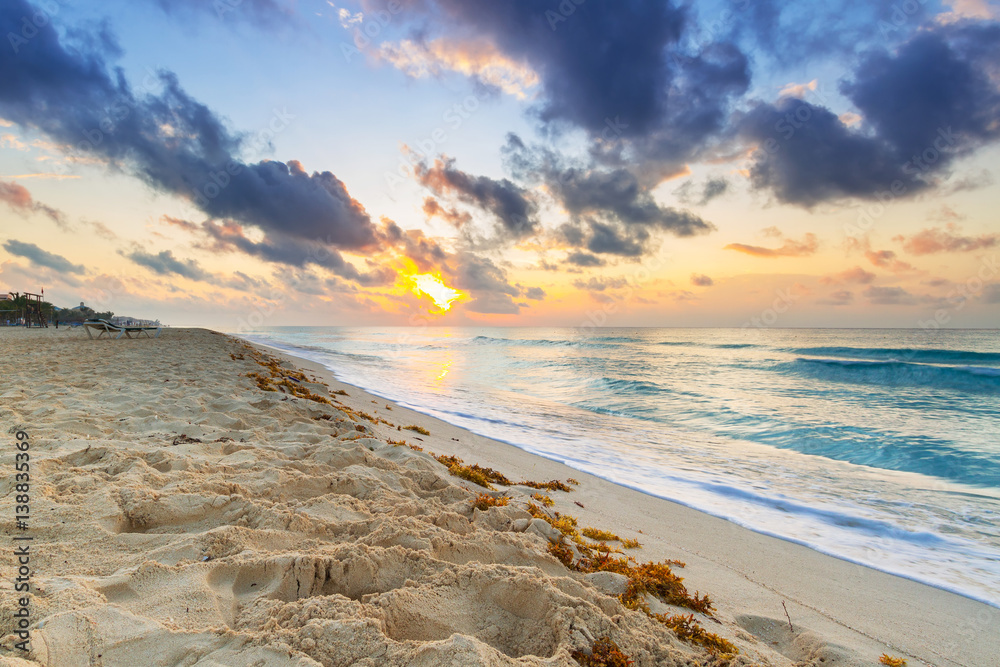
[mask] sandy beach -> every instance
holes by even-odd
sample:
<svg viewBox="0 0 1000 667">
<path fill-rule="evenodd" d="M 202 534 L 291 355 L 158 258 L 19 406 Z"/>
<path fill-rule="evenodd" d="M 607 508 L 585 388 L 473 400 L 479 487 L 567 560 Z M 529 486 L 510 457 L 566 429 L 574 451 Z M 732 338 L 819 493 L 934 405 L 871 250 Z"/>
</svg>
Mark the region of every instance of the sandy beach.
<svg viewBox="0 0 1000 667">
<path fill-rule="evenodd" d="M 620 486 L 404 408 L 341 383 L 319 365 L 203 329 L 167 329 L 159 339 L 90 341 L 81 330 L 0 329 L 5 364 L 0 399 L 5 442 L 0 450 L 0 518 L 6 542 L 0 552 L 0 665 L 367 665 L 579 665 L 605 636 L 637 665 L 878 666 L 881 654 L 904 658 L 909 665 L 988 667 L 1000 656 L 1000 610 L 960 596 L 831 557 Z M 642 544 L 608 555 L 641 563 L 669 561 L 693 600 L 708 594 L 712 605 L 699 611 L 636 588 L 630 576 L 592 566 L 597 540 L 572 535 L 587 526 Z M 30 536 L 30 653 L 18 649 L 15 536 Z M 26 529 L 16 525 L 15 457 L 19 431 L 30 444 L 30 511 Z M 496 470 L 515 482 L 488 489 L 451 473 L 432 453 Z M 738 653 L 683 639 L 663 620 L 684 615 Z M 536 489 L 516 482 L 560 480 L 569 491 Z"/>
</svg>

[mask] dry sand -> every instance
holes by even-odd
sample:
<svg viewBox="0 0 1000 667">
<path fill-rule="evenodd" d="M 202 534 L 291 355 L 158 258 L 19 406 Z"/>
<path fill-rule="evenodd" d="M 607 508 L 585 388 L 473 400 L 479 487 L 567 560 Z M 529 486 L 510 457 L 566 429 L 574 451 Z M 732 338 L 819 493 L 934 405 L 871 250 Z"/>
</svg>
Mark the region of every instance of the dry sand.
<svg viewBox="0 0 1000 667">
<path fill-rule="evenodd" d="M 0 412 L 5 442 L 0 442 L 0 520 L 6 540 L 0 549 L 0 665 L 300 665 L 577 665 L 569 655 L 608 635 L 639 665 L 876 665 L 883 651 L 917 665 L 985 667 L 1000 664 L 1000 610 L 955 595 L 851 564 L 613 484 L 419 414 L 340 383 L 315 363 L 293 360 L 310 377 L 309 390 L 343 404 L 343 408 L 260 388 L 247 373 L 267 372 L 238 340 L 203 330 L 166 330 L 159 339 L 89 341 L 81 330 L 0 330 L 4 369 L 0 390 Z M 627 553 L 640 560 L 683 559 L 685 584 L 715 599 L 715 617 L 694 614 L 705 628 L 735 643 L 741 654 L 727 663 L 680 639 L 646 614 L 624 608 L 616 597 L 622 580 L 570 571 L 548 553 L 547 524 L 527 521 L 528 487 L 497 488 L 511 503 L 484 512 L 471 507 L 479 487 L 455 477 L 426 453 L 433 451 L 498 469 L 512 479 L 579 479 L 573 493 L 550 492 L 556 510 L 644 545 Z M 15 434 L 21 428 L 31 437 L 32 653 L 14 649 L 14 534 L 13 473 Z M 359 418 L 360 410 L 398 426 L 417 424 L 431 432 L 425 436 Z M 653 612 L 690 613 L 649 598 Z M 385 443 L 391 437 L 424 447 L 425 453 Z"/>
</svg>

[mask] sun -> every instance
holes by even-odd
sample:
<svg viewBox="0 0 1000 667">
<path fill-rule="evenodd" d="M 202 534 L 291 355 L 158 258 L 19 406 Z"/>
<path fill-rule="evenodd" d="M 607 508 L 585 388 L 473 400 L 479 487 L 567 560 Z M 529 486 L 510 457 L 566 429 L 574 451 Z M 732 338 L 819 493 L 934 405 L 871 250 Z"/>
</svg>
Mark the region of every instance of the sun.
<svg viewBox="0 0 1000 667">
<path fill-rule="evenodd" d="M 425 295 L 431 298 L 434 303 L 444 312 L 448 311 L 456 300 L 465 295 L 461 292 L 447 286 L 439 277 L 432 274 L 424 274 L 420 275 L 414 275 L 410 277 L 413 284 L 415 293 Z"/>
</svg>

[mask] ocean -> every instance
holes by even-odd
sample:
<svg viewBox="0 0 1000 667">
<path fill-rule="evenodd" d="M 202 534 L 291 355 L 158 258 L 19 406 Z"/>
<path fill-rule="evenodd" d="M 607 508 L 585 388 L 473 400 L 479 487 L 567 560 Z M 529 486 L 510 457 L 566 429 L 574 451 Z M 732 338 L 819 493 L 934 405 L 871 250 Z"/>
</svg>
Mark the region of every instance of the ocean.
<svg viewBox="0 0 1000 667">
<path fill-rule="evenodd" d="M 415 410 L 631 488 L 701 510 L 750 529 L 800 544 L 830 555 L 939 587 L 1000 607 L 1000 337 L 995 330 L 922 330 L 449 328 L 278 327 L 248 332 L 244 337 L 326 365 L 341 380 Z"/>
</svg>

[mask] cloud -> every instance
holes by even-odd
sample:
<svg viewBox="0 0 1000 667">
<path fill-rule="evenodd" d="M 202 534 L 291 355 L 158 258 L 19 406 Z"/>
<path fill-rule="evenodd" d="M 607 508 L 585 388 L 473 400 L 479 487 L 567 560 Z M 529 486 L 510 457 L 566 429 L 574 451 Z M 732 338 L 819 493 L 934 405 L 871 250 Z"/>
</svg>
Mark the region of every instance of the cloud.
<svg viewBox="0 0 1000 667">
<path fill-rule="evenodd" d="M 935 17 L 939 20 L 952 21 L 962 18 L 970 18 L 995 19 L 1000 18 L 1000 7 L 988 0 L 944 0 L 943 4 L 951 8 L 951 12 Z"/>
<path fill-rule="evenodd" d="M 188 232 L 193 233 L 197 232 L 200 228 L 198 225 L 190 221 L 163 214 L 160 219 L 162 222 L 168 225 L 173 226 Z"/>
<path fill-rule="evenodd" d="M 163 71 L 143 78 L 141 93 L 134 91 L 119 70 L 111 72 L 105 60 L 106 49 L 61 38 L 50 22 L 26 45 L 0 50 L 0 115 L 22 127 L 41 132 L 67 149 L 134 175 L 157 190 L 183 197 L 212 217 L 228 218 L 303 239 L 321 240 L 337 247 L 357 249 L 375 244 L 374 227 L 365 209 L 350 196 L 344 184 L 330 172 L 307 173 L 299 162 L 265 161 L 247 164 L 238 155 L 249 143 L 247 136 L 232 134 L 214 112 L 185 93 L 174 74 Z M 36 11 L 24 0 L 10 0 L 0 5 L 0 33 L 19 32 L 21 18 Z M 280 110 L 271 126 L 293 123 L 294 117 Z M 159 87 L 160 94 L 148 92 Z"/>
<path fill-rule="evenodd" d="M 470 294 L 471 300 L 463 304 L 464 309 L 472 312 L 486 314 L 519 314 L 520 308 L 511 298 L 520 296 L 521 290 L 510 284 L 505 271 L 489 259 L 465 251 L 457 255 L 457 267 L 452 276 L 454 287 Z"/>
<path fill-rule="evenodd" d="M 428 220 L 437 217 L 457 228 L 460 229 L 472 221 L 472 216 L 467 212 L 461 212 L 453 207 L 449 209 L 442 206 L 439 201 L 432 197 L 426 197 L 422 209 Z"/>
<path fill-rule="evenodd" d="M 538 287 L 529 287 L 522 292 L 523 296 L 528 299 L 535 300 L 543 300 L 546 296 L 546 292 L 542 288 Z"/>
<path fill-rule="evenodd" d="M 712 200 L 724 194 L 729 188 L 730 184 L 728 180 L 724 178 L 708 178 L 701 186 L 701 193 L 696 195 L 693 191 L 696 186 L 694 182 L 690 180 L 685 181 L 682 185 L 673 191 L 673 194 L 681 201 L 688 204 L 695 204 L 700 206 L 704 206 Z"/>
<path fill-rule="evenodd" d="M 602 292 L 609 289 L 619 289 L 626 286 L 629 282 L 624 278 L 591 277 L 588 281 L 578 280 L 574 281 L 573 285 L 579 289 L 584 290 Z"/>
<path fill-rule="evenodd" d="M 94 235 L 105 240 L 112 241 L 117 239 L 119 237 L 114 232 L 103 223 L 99 221 L 84 221 L 84 224 L 90 227 Z"/>
<path fill-rule="evenodd" d="M 837 290 L 822 298 L 816 302 L 823 305 L 840 306 L 848 305 L 854 301 L 854 294 L 849 290 Z"/>
<path fill-rule="evenodd" d="M 29 191 L 19 184 L 0 180 L 0 201 L 4 202 L 12 209 L 22 214 L 36 212 L 47 216 L 61 228 L 66 229 L 67 225 L 64 214 L 58 210 L 34 200 Z"/>
<path fill-rule="evenodd" d="M 155 254 L 151 254 L 137 247 L 131 251 L 121 253 L 125 257 L 138 265 L 143 266 L 160 275 L 168 276 L 175 275 L 197 281 L 212 281 L 212 276 L 201 268 L 195 260 L 181 260 L 175 257 L 170 249 Z"/>
<path fill-rule="evenodd" d="M 769 248 L 739 243 L 733 243 L 726 245 L 724 249 L 733 250 L 757 257 L 775 258 L 780 257 L 798 257 L 811 255 L 816 253 L 819 245 L 816 236 L 811 233 L 806 233 L 801 241 L 796 241 L 792 239 L 786 239 L 783 245 L 778 248 Z"/>
<path fill-rule="evenodd" d="M 1000 128 L 994 121 L 1000 111 L 1000 88 L 990 70 L 1000 55 L 1000 24 L 961 23 L 935 27 L 919 32 L 892 52 L 876 49 L 867 54 L 854 72 L 853 78 L 842 83 L 841 91 L 858 108 L 864 120 L 856 127 L 850 127 L 829 110 L 797 98 L 785 98 L 774 104 L 760 103 L 739 122 L 742 135 L 759 146 L 749 172 L 754 188 L 772 190 L 780 201 L 811 207 L 824 200 L 844 198 L 906 197 L 936 185 L 955 159 L 999 138 Z"/>
<path fill-rule="evenodd" d="M 874 265 L 879 267 L 888 269 L 895 273 L 902 273 L 915 270 L 915 267 L 908 263 L 898 259 L 896 253 L 890 250 L 883 250 L 877 251 L 868 249 L 864 253 L 865 257 Z"/>
<path fill-rule="evenodd" d="M 945 229 L 937 228 L 925 229 L 909 237 L 901 235 L 894 237 L 895 241 L 902 243 L 904 250 L 915 255 L 922 255 L 946 252 L 969 252 L 996 247 L 1000 241 L 1000 233 L 983 234 L 975 237 L 969 236 L 964 236 L 959 233 L 960 228 L 953 224 L 949 224 Z"/>
<path fill-rule="evenodd" d="M 466 75 L 483 84 L 497 89 L 521 99 L 527 98 L 530 90 L 538 84 L 539 77 L 530 67 L 507 57 L 492 44 L 479 41 L 460 41 L 441 38 L 428 41 L 403 40 L 397 44 L 383 43 L 378 50 L 377 59 L 389 63 L 412 78 L 438 77 L 448 70 Z"/>
<path fill-rule="evenodd" d="M 820 283 L 827 284 L 854 283 L 855 284 L 870 284 L 878 277 L 874 273 L 867 271 L 860 267 L 855 267 L 830 276 L 826 276 L 820 279 Z"/>
<path fill-rule="evenodd" d="M 816 91 L 818 82 L 817 78 L 805 84 L 788 83 L 784 86 L 779 93 L 779 97 L 790 97 L 798 99 L 804 99 L 810 93 Z"/>
<path fill-rule="evenodd" d="M 469 3 L 464 0 L 432 0 L 411 3 L 406 15 L 419 24 L 420 35 L 435 30 L 459 35 L 466 41 L 490 45 L 510 61 L 529 64 L 539 81 L 531 112 L 548 130 L 583 129 L 598 151 L 609 150 L 615 160 L 626 146 L 635 152 L 634 157 L 658 163 L 656 171 L 675 171 L 724 129 L 734 98 L 746 91 L 750 81 L 749 60 L 727 39 L 696 44 L 684 34 L 692 22 L 691 10 L 668 1 L 633 0 L 617 3 L 573 3 L 571 16 L 564 16 L 554 4 L 550 9 L 533 0 L 512 0 L 490 3 Z"/>
<path fill-rule="evenodd" d="M 37 178 L 41 179 L 64 180 L 73 180 L 80 179 L 82 176 L 71 174 L 54 173 L 46 172 L 38 172 L 34 173 L 19 174 L 8 176 L 8 178 L 21 179 Z"/>
<path fill-rule="evenodd" d="M 724 194 L 729 189 L 729 181 L 723 178 L 710 178 L 705 182 L 699 204 L 704 205 L 710 201 Z"/>
<path fill-rule="evenodd" d="M 493 215 L 498 223 L 497 230 L 503 238 L 522 239 L 538 232 L 537 207 L 526 190 L 507 179 L 495 179 L 485 176 L 473 176 L 454 167 L 454 158 L 437 158 L 429 167 L 426 162 L 420 162 L 413 168 L 417 181 L 437 195 L 454 197 L 460 202 L 474 206 Z"/>
<path fill-rule="evenodd" d="M 309 264 L 324 268 L 343 278 L 368 286 L 391 284 L 395 277 L 395 272 L 385 267 L 374 267 L 367 273 L 360 271 L 343 257 L 335 247 L 316 241 L 308 241 L 275 232 L 266 233 L 262 240 L 254 241 L 246 236 L 246 230 L 236 222 L 230 221 L 223 222 L 205 221 L 200 228 L 211 241 L 201 248 L 217 253 L 239 251 L 269 262 L 302 268 Z"/>
<path fill-rule="evenodd" d="M 696 274 L 692 273 L 690 279 L 691 283 L 696 286 L 703 287 L 709 287 L 714 285 L 714 280 L 710 277 L 706 275 L 702 274 Z"/>
<path fill-rule="evenodd" d="M 982 169 L 977 172 L 970 173 L 963 176 L 952 182 L 946 190 L 946 194 L 952 194 L 965 191 L 972 191 L 984 188 L 994 184 L 995 180 L 991 172 L 986 169 Z"/>
<path fill-rule="evenodd" d="M 566 263 L 581 267 L 598 267 L 606 265 L 606 261 L 594 255 L 584 252 L 576 251 L 568 254 L 565 260 Z"/>
<path fill-rule="evenodd" d="M 571 164 L 562 156 L 549 148 L 538 146 L 529 148 L 517 135 L 509 134 L 503 150 L 505 164 L 515 177 L 530 184 L 541 184 L 559 206 L 570 214 L 571 222 L 561 225 L 556 234 L 560 240 L 574 247 L 585 248 L 592 253 L 636 257 L 649 253 L 652 249 L 653 232 L 663 232 L 682 237 L 708 233 L 715 227 L 690 211 L 663 206 L 656 202 L 649 189 L 627 168 L 606 169 Z"/>
<path fill-rule="evenodd" d="M 403 230 L 393 221 L 387 218 L 382 218 L 383 233 L 388 243 L 410 259 L 416 264 L 419 270 L 426 273 L 435 270 L 441 270 L 450 257 L 449 253 L 443 248 L 437 240 L 427 237 L 422 230 Z"/>
<path fill-rule="evenodd" d="M 951 207 L 943 203 L 940 207 L 932 211 L 928 214 L 927 219 L 945 222 L 952 223 L 958 220 L 964 220 L 967 216 L 956 211 Z"/>
<path fill-rule="evenodd" d="M 74 264 L 64 257 L 44 250 L 36 245 L 11 239 L 3 243 L 4 249 L 12 255 L 24 257 L 37 266 L 50 268 L 61 273 L 76 274 L 84 273 L 86 269 L 81 265 Z"/>
<path fill-rule="evenodd" d="M 899 287 L 888 287 L 870 286 L 864 290 L 863 295 L 868 298 L 869 302 L 874 305 L 913 305 L 917 303 L 919 299 L 904 289 Z"/>
</svg>

